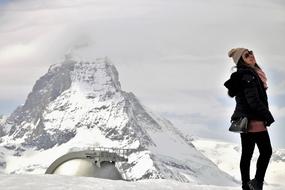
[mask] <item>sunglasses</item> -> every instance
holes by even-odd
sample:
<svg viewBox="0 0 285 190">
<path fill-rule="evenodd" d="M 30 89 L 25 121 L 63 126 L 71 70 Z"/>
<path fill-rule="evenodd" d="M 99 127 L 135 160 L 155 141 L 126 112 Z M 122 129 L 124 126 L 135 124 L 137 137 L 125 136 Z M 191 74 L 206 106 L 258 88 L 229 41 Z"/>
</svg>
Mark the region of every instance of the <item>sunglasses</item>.
<svg viewBox="0 0 285 190">
<path fill-rule="evenodd" d="M 247 58 L 251 55 L 253 55 L 253 51 L 247 51 L 244 55 L 245 58 Z"/>
</svg>

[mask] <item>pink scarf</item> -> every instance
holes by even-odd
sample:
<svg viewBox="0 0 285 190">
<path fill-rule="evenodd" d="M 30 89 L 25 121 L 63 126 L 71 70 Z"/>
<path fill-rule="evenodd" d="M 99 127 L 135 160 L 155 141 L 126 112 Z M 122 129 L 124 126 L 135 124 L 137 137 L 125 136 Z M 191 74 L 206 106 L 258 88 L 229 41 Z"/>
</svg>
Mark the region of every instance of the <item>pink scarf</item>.
<svg viewBox="0 0 285 190">
<path fill-rule="evenodd" d="M 262 69 L 256 67 L 255 70 L 258 75 L 263 83 L 264 88 L 267 89 L 268 87 L 267 83 L 267 79 L 266 75 L 263 71 Z"/>
</svg>

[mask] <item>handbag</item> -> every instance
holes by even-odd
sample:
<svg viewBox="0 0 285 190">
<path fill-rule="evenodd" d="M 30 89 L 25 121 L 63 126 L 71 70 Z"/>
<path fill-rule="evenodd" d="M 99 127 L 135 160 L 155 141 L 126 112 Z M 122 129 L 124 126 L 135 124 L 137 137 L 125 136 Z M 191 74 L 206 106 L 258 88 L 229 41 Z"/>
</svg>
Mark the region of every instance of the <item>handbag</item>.
<svg viewBox="0 0 285 190">
<path fill-rule="evenodd" d="M 247 133 L 248 131 L 248 121 L 247 117 L 240 117 L 242 118 L 232 121 L 231 122 L 231 126 L 229 127 L 229 131 L 239 133 Z"/>
</svg>

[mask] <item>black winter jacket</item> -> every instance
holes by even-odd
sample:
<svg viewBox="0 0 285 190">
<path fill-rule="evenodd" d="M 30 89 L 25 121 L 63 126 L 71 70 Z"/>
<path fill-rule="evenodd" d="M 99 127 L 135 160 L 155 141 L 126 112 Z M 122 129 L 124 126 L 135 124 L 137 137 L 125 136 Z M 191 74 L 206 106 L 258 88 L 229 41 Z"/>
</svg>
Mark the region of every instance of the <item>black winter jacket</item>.
<svg viewBox="0 0 285 190">
<path fill-rule="evenodd" d="M 250 120 L 254 119 L 255 120 L 264 121 L 266 126 L 270 126 L 274 122 L 274 118 L 269 110 L 267 94 L 262 82 L 258 75 L 254 70 L 254 69 L 245 65 L 242 65 L 238 67 L 236 72 L 232 73 L 230 79 L 225 82 L 224 85 L 228 90 L 228 95 L 231 97 L 235 97 L 236 102 L 236 106 L 234 112 L 231 117 L 231 120 L 235 120 L 245 116 Z"/>
</svg>

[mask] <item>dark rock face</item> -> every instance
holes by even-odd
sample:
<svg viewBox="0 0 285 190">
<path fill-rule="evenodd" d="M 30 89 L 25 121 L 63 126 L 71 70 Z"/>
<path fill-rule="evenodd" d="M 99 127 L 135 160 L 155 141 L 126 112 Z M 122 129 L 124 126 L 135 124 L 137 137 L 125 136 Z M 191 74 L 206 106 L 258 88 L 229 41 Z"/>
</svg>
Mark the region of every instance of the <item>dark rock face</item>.
<svg viewBox="0 0 285 190">
<path fill-rule="evenodd" d="M 32 137 L 28 137 L 26 143 L 25 141 L 22 145 L 25 147 L 37 147 L 37 149 L 43 149 L 45 150 L 50 148 L 56 145 L 60 145 L 67 142 L 75 136 L 76 132 L 75 130 L 71 131 L 66 130 L 60 131 L 62 130 L 56 130 L 54 135 L 51 135 L 49 134 L 45 131 L 39 135 Z"/>
<path fill-rule="evenodd" d="M 29 94 L 25 103 L 23 106 L 17 108 L 11 115 L 7 121 L 19 126 L 22 122 L 30 122 L 34 123 L 38 121 L 42 116 L 41 114 L 48 104 L 54 100 L 64 91 L 71 87 L 71 82 L 70 73 L 74 68 L 73 62 L 66 62 L 60 67 L 50 68 L 47 74 L 41 77 L 35 84 L 33 88 L 31 93 Z M 11 134 L 16 130 L 14 126 L 13 129 L 10 133 Z"/>
<path fill-rule="evenodd" d="M 35 147 L 38 149 L 45 149 L 50 148 L 56 144 L 60 144 L 66 142 L 76 135 L 74 131 L 62 131 L 58 130 L 56 134 L 52 136 L 45 131 L 45 127 L 43 121 L 43 113 L 49 103 L 55 100 L 59 96 L 66 90 L 70 88 L 71 84 L 71 77 L 70 73 L 74 70 L 75 61 L 66 61 L 60 66 L 54 66 L 50 67 L 49 72 L 37 80 L 31 92 L 28 96 L 24 105 L 19 107 L 7 118 L 6 125 L 10 125 L 10 129 L 8 134 L 14 140 L 22 138 L 26 135 L 25 142 L 22 143 L 22 146 L 27 147 Z"/>
</svg>

